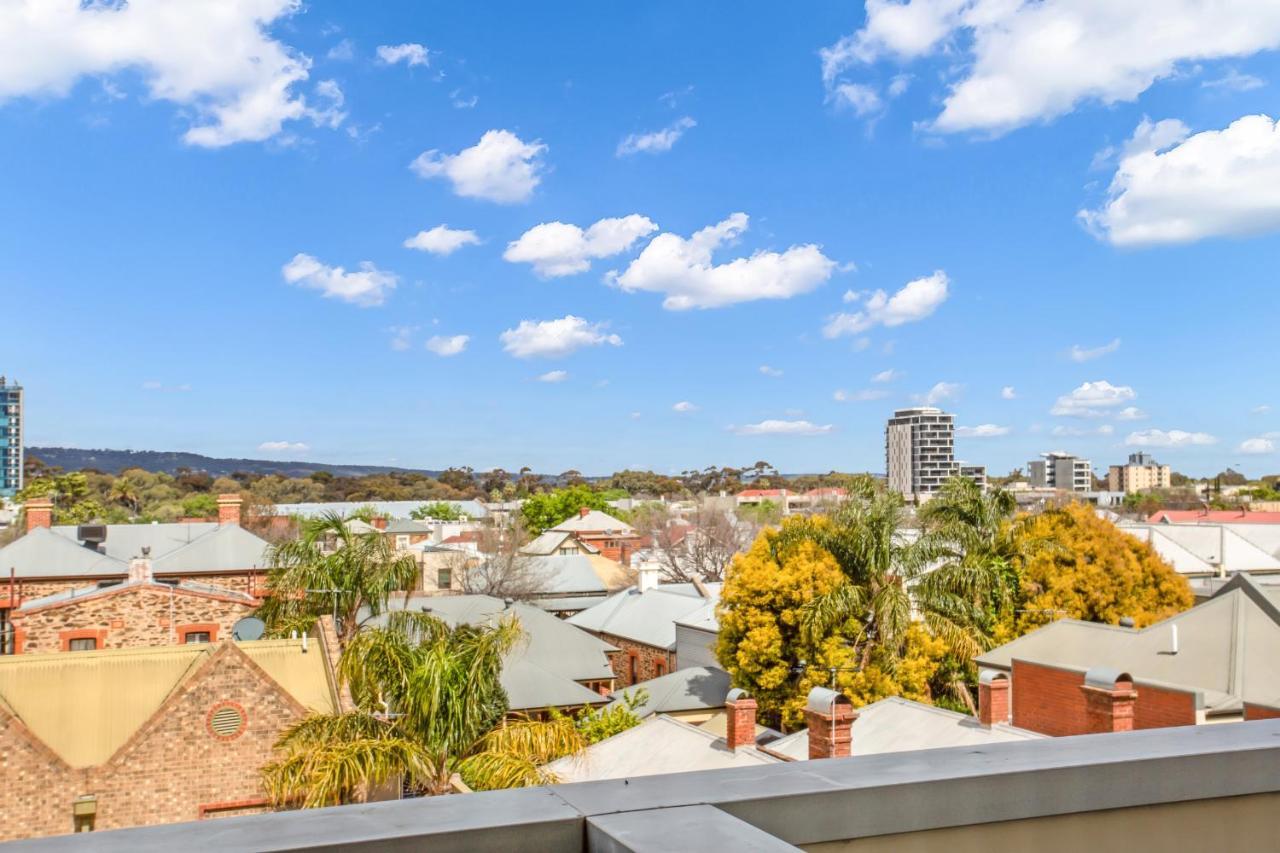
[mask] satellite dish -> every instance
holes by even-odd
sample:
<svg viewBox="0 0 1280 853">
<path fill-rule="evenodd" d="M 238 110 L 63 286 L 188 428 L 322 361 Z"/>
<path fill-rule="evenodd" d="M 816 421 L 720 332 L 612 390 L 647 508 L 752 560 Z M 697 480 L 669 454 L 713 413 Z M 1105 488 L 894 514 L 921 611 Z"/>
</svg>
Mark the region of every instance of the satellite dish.
<svg viewBox="0 0 1280 853">
<path fill-rule="evenodd" d="M 232 638 L 238 641 L 247 641 L 258 640 L 264 635 L 266 628 L 265 624 L 261 619 L 254 617 L 245 617 L 236 622 L 232 630 Z"/>
</svg>

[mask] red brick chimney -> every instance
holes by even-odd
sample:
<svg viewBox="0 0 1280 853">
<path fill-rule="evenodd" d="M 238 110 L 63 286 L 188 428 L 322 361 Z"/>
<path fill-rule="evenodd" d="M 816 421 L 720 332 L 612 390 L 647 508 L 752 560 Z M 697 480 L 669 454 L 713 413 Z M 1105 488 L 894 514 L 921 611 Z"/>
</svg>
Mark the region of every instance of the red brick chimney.
<svg viewBox="0 0 1280 853">
<path fill-rule="evenodd" d="M 984 669 L 980 672 L 978 688 L 979 696 L 979 722 L 987 727 L 1008 722 L 1010 715 L 1009 699 L 1010 691 L 1010 682 L 1007 674 L 998 670 Z"/>
<path fill-rule="evenodd" d="M 371 521 L 371 526 L 379 530 L 384 530 L 387 528 L 388 522 L 387 518 L 383 517 L 374 517 Z"/>
<path fill-rule="evenodd" d="M 828 688 L 816 687 L 809 692 L 804 712 L 808 730 L 809 760 L 838 757 L 848 757 L 851 753 L 851 728 L 858 715 L 846 696 Z"/>
<path fill-rule="evenodd" d="M 50 528 L 52 524 L 53 501 L 45 498 L 38 498 L 27 501 L 24 506 L 26 518 L 26 528 L 27 532 L 39 527 Z"/>
<path fill-rule="evenodd" d="M 755 745 L 755 731 L 757 702 L 742 689 L 736 688 L 729 691 L 725 705 L 727 713 L 726 742 L 731 749 Z"/>
<path fill-rule="evenodd" d="M 1094 667 L 1087 671 L 1084 683 L 1080 688 L 1084 694 L 1086 705 L 1086 733 L 1096 733 L 1130 731 L 1134 730 L 1134 716 L 1137 693 L 1134 689 L 1133 680 L 1129 674 L 1105 667 Z"/>
<path fill-rule="evenodd" d="M 241 525 L 241 513 L 242 499 L 240 495 L 235 493 L 221 494 L 217 497 L 218 512 L 218 524 L 223 525 Z"/>
</svg>

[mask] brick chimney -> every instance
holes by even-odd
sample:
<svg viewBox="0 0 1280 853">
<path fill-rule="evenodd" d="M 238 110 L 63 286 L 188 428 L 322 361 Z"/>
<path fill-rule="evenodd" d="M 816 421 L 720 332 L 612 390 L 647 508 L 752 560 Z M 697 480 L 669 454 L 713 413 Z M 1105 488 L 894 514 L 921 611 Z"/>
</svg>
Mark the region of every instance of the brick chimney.
<svg viewBox="0 0 1280 853">
<path fill-rule="evenodd" d="M 1010 715 L 1009 699 L 1010 693 L 1010 682 L 1007 674 L 998 670 L 984 669 L 980 672 L 978 688 L 979 697 L 979 722 L 987 727 L 1008 722 Z"/>
<path fill-rule="evenodd" d="M 1133 680 L 1129 674 L 1105 667 L 1093 667 L 1086 672 L 1084 683 L 1080 688 L 1084 695 L 1086 706 L 1086 733 L 1097 733 L 1130 731 L 1134 730 L 1134 717 L 1137 693 L 1134 689 Z"/>
<path fill-rule="evenodd" d="M 727 746 L 733 749 L 755 745 L 755 726 L 757 707 L 757 702 L 742 689 L 736 688 L 729 691 L 725 704 L 727 714 L 726 737 Z"/>
<path fill-rule="evenodd" d="M 24 506 L 26 518 L 26 528 L 27 532 L 39 527 L 50 528 L 52 524 L 53 502 L 45 498 L 38 498 L 27 501 Z"/>
<path fill-rule="evenodd" d="M 242 499 L 240 495 L 235 493 L 221 494 L 217 497 L 218 512 L 218 524 L 223 525 L 241 525 L 241 513 Z"/>
<path fill-rule="evenodd" d="M 371 526 L 379 530 L 386 530 L 388 523 L 387 517 L 374 517 L 371 521 Z"/>
<path fill-rule="evenodd" d="M 838 757 L 848 757 L 851 753 L 851 728 L 858 715 L 847 697 L 829 688 L 815 687 L 809 693 L 804 711 L 808 732 L 809 760 Z"/>
</svg>

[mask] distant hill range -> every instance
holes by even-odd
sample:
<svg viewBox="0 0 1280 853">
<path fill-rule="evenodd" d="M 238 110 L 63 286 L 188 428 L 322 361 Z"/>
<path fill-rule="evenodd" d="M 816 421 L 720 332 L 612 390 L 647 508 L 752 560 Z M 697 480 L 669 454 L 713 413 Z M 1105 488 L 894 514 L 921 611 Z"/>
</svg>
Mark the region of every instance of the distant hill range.
<svg viewBox="0 0 1280 853">
<path fill-rule="evenodd" d="M 261 474 L 277 474 L 290 477 L 305 477 L 314 472 L 325 471 L 337 476 L 352 477 L 393 472 L 419 473 L 434 477 L 443 472 L 390 466 L 356 465 L 340 465 L 295 461 L 280 461 L 234 458 L 217 458 L 186 452 L 143 451 L 49 447 L 28 447 L 25 452 L 28 458 L 35 457 L 47 464 L 69 471 L 92 469 L 113 474 L 129 468 L 139 468 L 149 471 L 173 474 L 181 468 L 205 472 L 213 476 L 227 476 L 235 472 L 249 472 Z"/>
</svg>

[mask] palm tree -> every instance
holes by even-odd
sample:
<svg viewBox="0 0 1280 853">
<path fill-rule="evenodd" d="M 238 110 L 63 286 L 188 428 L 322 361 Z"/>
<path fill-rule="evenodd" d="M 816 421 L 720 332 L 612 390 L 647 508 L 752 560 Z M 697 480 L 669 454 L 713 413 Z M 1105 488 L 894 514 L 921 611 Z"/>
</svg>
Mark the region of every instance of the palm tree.
<svg viewBox="0 0 1280 853">
<path fill-rule="evenodd" d="M 119 477 L 112 483 L 110 495 L 111 500 L 125 505 L 132 513 L 136 514 L 140 506 L 140 496 L 135 484 L 125 477 Z"/>
<path fill-rule="evenodd" d="M 276 746 L 283 756 L 263 769 L 265 787 L 275 804 L 316 807 L 350 802 L 377 786 L 397 781 L 425 795 L 449 794 L 460 777 L 472 788 L 489 789 L 551 783 L 557 780 L 540 768 L 551 760 L 580 750 L 584 742 L 570 717 L 555 717 L 549 723 L 525 719 L 504 722 L 508 701 L 499 680 L 504 656 L 522 636 L 518 622 L 509 618 L 492 627 L 461 625 L 453 628 L 423 612 L 400 611 L 388 613 L 385 626 L 364 628 L 347 646 L 339 663 L 339 675 L 349 687 L 356 709 L 345 713 L 309 716 L 284 732 Z"/>
<path fill-rule="evenodd" d="M 359 631 L 361 620 L 376 617 L 385 610 L 387 600 L 394 592 L 411 590 L 417 581 L 419 567 L 411 555 L 398 555 L 384 535 L 376 530 L 360 533 L 352 531 L 347 520 L 334 512 L 305 522 L 299 538 L 274 546 L 270 557 L 273 567 L 267 577 L 268 592 L 259 614 L 276 634 L 308 629 L 318 615 L 329 613 L 334 615 L 340 642 L 344 648 Z"/>
<path fill-rule="evenodd" d="M 892 669 L 900 657 L 907 630 L 918 620 L 931 634 L 942 639 L 956 656 L 964 660 L 978 653 L 986 642 L 977 601 L 983 598 L 994 579 L 984 567 L 940 561 L 936 542 L 929 536 L 915 537 L 904 530 L 905 509 L 897 494 L 872 494 L 864 490 L 829 516 L 817 517 L 784 528 L 780 541 L 808 539 L 832 554 L 846 578 L 843 584 L 805 606 L 803 627 L 817 637 L 847 630 L 864 668 L 874 659 Z"/>
</svg>

